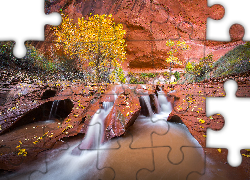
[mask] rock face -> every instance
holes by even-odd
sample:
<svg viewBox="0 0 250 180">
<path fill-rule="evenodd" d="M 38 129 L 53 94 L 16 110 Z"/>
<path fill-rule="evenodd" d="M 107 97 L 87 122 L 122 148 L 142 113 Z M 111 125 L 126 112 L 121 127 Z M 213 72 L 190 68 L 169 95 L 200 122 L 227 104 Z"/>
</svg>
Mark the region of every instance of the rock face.
<svg viewBox="0 0 250 180">
<path fill-rule="evenodd" d="M 16 170 L 24 163 L 28 163 L 36 158 L 39 153 L 46 150 L 60 147 L 63 143 L 61 140 L 65 138 L 83 134 L 87 132 L 90 122 L 92 118 L 99 108 L 103 108 L 103 102 L 115 102 L 109 114 L 104 121 L 105 137 L 104 141 L 115 137 L 123 135 L 128 128 L 132 125 L 140 113 L 140 105 L 138 97 L 133 89 L 109 86 L 85 86 L 80 83 L 70 83 L 63 82 L 55 84 L 57 88 L 53 88 L 45 84 L 40 84 L 39 87 L 35 86 L 33 90 L 32 87 L 29 93 L 21 96 L 11 101 L 12 102 L 0 108 L 1 112 L 0 120 L 0 141 L 2 142 L 0 148 L 0 169 L 9 170 Z M 115 100 L 114 96 L 115 92 L 118 96 Z M 30 84 L 31 87 L 34 85 Z"/>
<path fill-rule="evenodd" d="M 24 163 L 28 163 L 36 158 L 40 152 L 60 146 L 63 144 L 60 140 L 66 137 L 74 136 L 80 133 L 85 133 L 88 126 L 87 125 L 99 107 L 100 96 L 97 92 L 97 87 L 85 86 L 82 84 L 59 82 L 55 84 L 57 88 L 53 88 L 45 84 L 41 84 L 37 86 L 30 84 L 31 88 L 30 92 L 17 98 L 12 100 L 10 103 L 0 107 L 1 112 L 0 121 L 1 146 L 0 151 L 0 169 L 9 170 L 16 170 Z M 101 91 L 103 87 L 98 87 Z"/>
<path fill-rule="evenodd" d="M 125 89 L 125 91 L 120 94 L 116 100 L 110 112 L 106 118 L 105 120 L 106 134 L 107 139 L 109 139 L 123 135 L 126 131 L 134 122 L 136 120 L 140 113 L 140 105 L 138 97 L 133 91 L 129 89 Z"/>
<path fill-rule="evenodd" d="M 122 64 L 124 69 L 125 70 L 132 69 L 137 70 L 142 69 L 165 69 L 169 67 L 165 60 L 168 56 L 167 51 L 169 50 L 165 43 L 169 39 L 176 39 L 185 40 L 191 49 L 178 54 L 179 59 L 185 62 L 190 59 L 195 58 L 195 60 L 204 57 L 204 43 L 206 46 L 207 55 L 216 51 L 214 58 L 216 60 L 234 47 L 242 41 L 235 44 L 218 42 L 214 44 L 210 41 L 204 42 L 206 35 L 206 22 L 208 17 L 211 16 L 218 19 L 222 17 L 223 12 L 223 8 L 208 8 L 206 1 L 195 0 L 189 1 L 173 1 L 159 0 L 155 2 L 147 0 L 138 0 L 134 1 L 126 0 L 59 0 L 53 1 L 46 1 L 46 11 L 47 13 L 60 11 L 67 15 L 76 22 L 78 17 L 85 17 L 91 13 L 93 14 L 112 14 L 115 22 L 123 24 L 124 29 L 127 31 L 125 38 L 127 46 L 126 50 L 127 54 L 127 60 Z M 52 30 L 47 25 L 45 33 L 46 38 L 44 42 L 35 43 L 36 47 L 47 53 L 51 52 L 53 36 Z M 240 39 L 233 38 L 238 41 Z"/>
<path fill-rule="evenodd" d="M 160 113 L 160 106 L 158 100 L 157 102 L 157 98 L 156 94 L 151 94 L 149 95 L 150 99 L 150 102 L 152 109 L 154 113 Z"/>
</svg>

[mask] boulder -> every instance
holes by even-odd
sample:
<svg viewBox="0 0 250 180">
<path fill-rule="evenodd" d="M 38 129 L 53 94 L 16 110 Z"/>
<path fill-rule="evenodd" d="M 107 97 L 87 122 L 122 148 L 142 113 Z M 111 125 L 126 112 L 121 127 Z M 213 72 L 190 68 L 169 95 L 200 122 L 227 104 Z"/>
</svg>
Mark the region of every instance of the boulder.
<svg viewBox="0 0 250 180">
<path fill-rule="evenodd" d="M 140 107 L 140 103 L 137 95 L 130 89 L 125 89 L 125 91 L 119 95 L 114 104 L 110 112 L 106 118 L 105 121 L 106 132 L 106 136 L 108 140 L 113 138 L 116 137 L 123 135 L 126 131 L 134 122 L 136 120 L 140 113 L 141 108 Z"/>
</svg>

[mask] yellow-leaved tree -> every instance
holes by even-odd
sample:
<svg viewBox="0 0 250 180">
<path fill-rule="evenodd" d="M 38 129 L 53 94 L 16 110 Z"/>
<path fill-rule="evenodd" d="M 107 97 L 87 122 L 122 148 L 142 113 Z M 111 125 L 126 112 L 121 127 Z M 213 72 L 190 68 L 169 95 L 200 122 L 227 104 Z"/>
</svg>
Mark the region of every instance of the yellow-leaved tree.
<svg viewBox="0 0 250 180">
<path fill-rule="evenodd" d="M 189 47 L 186 43 L 185 41 L 177 41 L 169 40 L 166 42 L 166 46 L 170 47 L 171 49 L 167 52 L 169 56 L 166 58 L 166 62 L 170 63 L 170 78 L 171 76 L 171 68 L 173 64 L 183 65 L 182 64 L 182 60 L 181 62 L 177 56 L 177 53 L 181 51 L 184 51 L 189 49 Z"/>
<path fill-rule="evenodd" d="M 121 66 L 121 62 L 126 58 L 125 43 L 124 36 L 126 32 L 123 28 L 123 24 L 115 24 L 114 20 L 111 15 L 99 15 L 97 14 L 93 16 L 91 15 L 87 18 L 78 18 L 78 22 L 76 23 L 66 15 L 62 14 L 62 23 L 58 27 L 53 27 L 56 38 L 55 40 L 58 48 L 63 48 L 64 53 L 73 59 L 79 62 L 75 62 L 82 66 L 82 68 L 86 70 L 86 66 L 87 64 L 88 70 L 93 78 L 94 82 L 100 83 L 101 82 L 120 82 L 124 83 L 126 80 Z"/>
</svg>

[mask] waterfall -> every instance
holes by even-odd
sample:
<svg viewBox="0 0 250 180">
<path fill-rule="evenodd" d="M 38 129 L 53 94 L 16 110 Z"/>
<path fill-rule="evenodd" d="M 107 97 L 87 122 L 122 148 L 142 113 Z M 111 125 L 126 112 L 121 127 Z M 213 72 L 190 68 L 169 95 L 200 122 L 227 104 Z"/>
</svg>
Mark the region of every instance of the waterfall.
<svg viewBox="0 0 250 180">
<path fill-rule="evenodd" d="M 141 96 L 141 97 L 146 105 L 148 112 L 150 117 L 152 117 L 153 113 L 150 103 L 150 99 L 148 95 L 146 96 Z"/>
<path fill-rule="evenodd" d="M 112 102 L 103 102 L 103 107 L 105 111 L 106 111 L 113 106 L 114 103 Z"/>
<path fill-rule="evenodd" d="M 151 103 L 153 107 L 152 107 L 154 112 L 158 114 L 159 114 L 161 110 L 159 102 L 157 97 L 156 94 L 151 94 L 150 97 L 150 101 L 153 101 Z"/>
<path fill-rule="evenodd" d="M 60 100 L 56 100 L 54 101 L 53 101 L 50 112 L 49 116 L 49 120 L 51 120 L 52 117 L 54 117 L 57 111 L 58 105 Z"/>
<path fill-rule="evenodd" d="M 115 91 L 111 91 L 114 93 L 114 101 L 118 98 L 117 93 L 116 95 Z"/>
<path fill-rule="evenodd" d="M 104 109 L 98 109 L 97 111 L 94 115 L 91 120 L 84 139 L 83 139 L 82 143 L 74 148 L 72 152 L 73 155 L 80 155 L 82 150 L 93 149 L 91 150 L 98 149 L 99 145 L 103 143 L 104 137 L 105 136 L 104 121 L 107 116 L 111 110 L 112 106 L 113 106 L 114 102 L 103 102 L 103 105 Z"/>
<path fill-rule="evenodd" d="M 142 115 L 138 116 L 133 125 L 129 130 L 130 132 L 121 137 L 114 138 L 102 145 L 100 140 L 105 131 L 103 127 L 103 122 L 113 106 L 113 102 L 103 102 L 103 109 L 99 109 L 92 118 L 85 137 L 79 146 L 79 142 L 68 142 L 70 149 L 63 151 L 52 151 L 48 152 L 48 164 L 46 160 L 46 163 L 48 171 L 45 173 L 32 173 L 38 169 L 42 169 L 44 165 L 40 161 L 25 168 L 19 173 L 11 175 L 12 179 L 27 179 L 27 175 L 33 179 L 39 180 L 56 179 L 114 179 L 114 177 L 117 179 L 140 179 L 186 179 L 187 174 L 194 169 L 198 172 L 203 172 L 204 160 L 202 154 L 203 150 L 197 141 L 192 136 L 184 125 L 169 122 L 165 122 L 172 109 L 170 104 L 162 91 L 160 90 L 158 99 L 161 110 L 159 114 L 153 114 L 150 104 L 149 96 L 140 96 L 140 102 L 144 108 L 149 109 L 149 115 L 151 111 L 152 118 L 146 117 Z M 172 153 L 179 152 L 182 146 L 197 148 L 184 148 L 185 156 L 185 161 L 181 162 L 183 173 L 179 173 L 180 167 L 170 163 L 166 153 L 168 149 L 166 149 L 166 144 L 174 149 Z M 144 170 L 140 171 L 141 167 L 152 167 L 152 156 L 154 161 L 159 163 L 156 169 L 158 172 L 153 174 L 149 174 Z M 178 162 L 181 160 L 181 156 L 176 155 L 174 156 L 171 155 L 171 161 Z M 152 146 L 152 140 L 154 146 L 159 148 L 154 148 L 153 157 L 152 152 L 149 148 L 143 148 Z M 217 172 L 219 167 L 213 165 L 213 172 Z M 166 135 L 162 135 L 152 134 L 152 132 L 158 132 L 162 134 L 167 133 Z M 81 154 L 84 149 L 91 149 L 94 151 L 85 151 Z M 162 169 L 171 169 L 171 171 L 162 171 Z M 204 178 L 203 174 L 202 179 L 214 179 L 212 178 Z M 131 135 L 134 141 L 131 144 Z M 215 180 L 221 178 L 216 176 Z M 75 156 L 73 155 L 81 155 L 82 156 Z M 107 168 L 100 173 L 104 168 Z"/>
<path fill-rule="evenodd" d="M 167 101 L 167 99 L 163 91 L 159 91 L 158 94 L 158 101 L 161 108 L 161 112 L 162 111 L 166 112 L 171 113 L 172 109 L 171 103 Z"/>
<path fill-rule="evenodd" d="M 156 113 L 159 113 L 161 110 L 160 105 L 158 100 L 158 96 L 157 98 L 156 94 L 154 94 L 155 101 L 156 109 L 158 109 L 160 111 Z"/>
</svg>

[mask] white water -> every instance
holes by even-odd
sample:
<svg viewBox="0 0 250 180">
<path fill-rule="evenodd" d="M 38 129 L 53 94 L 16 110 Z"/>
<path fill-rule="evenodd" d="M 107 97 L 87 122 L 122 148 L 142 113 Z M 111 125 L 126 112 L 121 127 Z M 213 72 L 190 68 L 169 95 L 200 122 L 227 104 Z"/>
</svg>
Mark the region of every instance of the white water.
<svg viewBox="0 0 250 180">
<path fill-rule="evenodd" d="M 141 97 L 144 101 L 147 107 L 149 114 L 150 118 L 151 117 L 153 116 L 153 112 L 150 104 L 150 99 L 148 95 L 144 96 L 146 95 L 141 96 Z"/>
<path fill-rule="evenodd" d="M 73 155 L 80 155 L 82 151 L 82 150 L 97 149 L 99 148 L 99 145 L 103 143 L 104 139 L 103 140 L 105 131 L 104 126 L 104 121 L 106 117 L 109 113 L 114 103 L 112 102 L 103 102 L 103 105 L 104 109 L 98 109 L 98 110 L 94 115 L 91 120 L 88 128 L 87 131 L 86 135 L 81 144 L 77 145 L 72 152 Z"/>
<path fill-rule="evenodd" d="M 156 110 L 159 111 L 157 113 L 161 112 L 160 111 L 160 105 L 157 97 L 155 93 L 154 96 L 154 101 L 156 102 L 154 102 L 156 106 Z"/>
<path fill-rule="evenodd" d="M 50 112 L 49 117 L 49 119 L 50 121 L 52 117 L 56 114 L 59 102 L 59 100 L 54 100 L 56 101 L 53 101 Z"/>
<path fill-rule="evenodd" d="M 172 107 L 170 102 L 168 102 L 166 97 L 165 96 L 164 92 L 163 91 L 159 91 L 158 94 L 158 101 L 160 105 L 162 113 L 163 112 L 169 112 L 169 114 L 172 110 Z"/>
<path fill-rule="evenodd" d="M 125 136 L 113 139 L 102 145 L 96 146 L 99 150 L 84 151 L 79 157 L 71 154 L 72 150 L 78 146 L 79 142 L 72 142 L 68 144 L 72 147 L 57 155 L 53 156 L 53 152 L 48 159 L 48 165 L 46 173 L 35 172 L 30 175 L 30 179 L 42 180 L 53 179 L 67 180 L 102 179 L 159 179 L 186 179 L 187 174 L 195 170 L 199 172 L 203 170 L 204 164 L 203 150 L 196 140 L 192 136 L 184 125 L 165 122 L 172 109 L 170 104 L 166 99 L 163 93 L 159 93 L 159 101 L 162 111 L 158 114 L 152 114 L 151 118 L 140 115 Z M 91 125 L 84 140 L 90 138 L 98 139 L 97 133 L 100 129 L 97 123 L 101 123 L 104 116 L 110 111 L 111 107 L 107 104 L 107 110 L 101 110 L 95 114 L 91 121 Z M 28 167 L 15 174 L 8 177 L 11 179 L 27 179 L 30 172 L 35 169 L 40 169 L 40 171 L 46 171 L 43 164 L 38 164 Z M 180 150 L 181 146 L 191 146 L 199 148 L 182 148 L 185 158 L 182 162 L 182 154 Z M 199 176 L 192 177 L 192 179 L 197 179 Z M 180 165 L 173 165 L 173 163 L 180 163 Z M 171 152 L 169 146 L 173 149 Z M 168 154 L 170 151 L 169 161 Z M 156 134 L 162 134 L 161 136 Z"/>
</svg>

